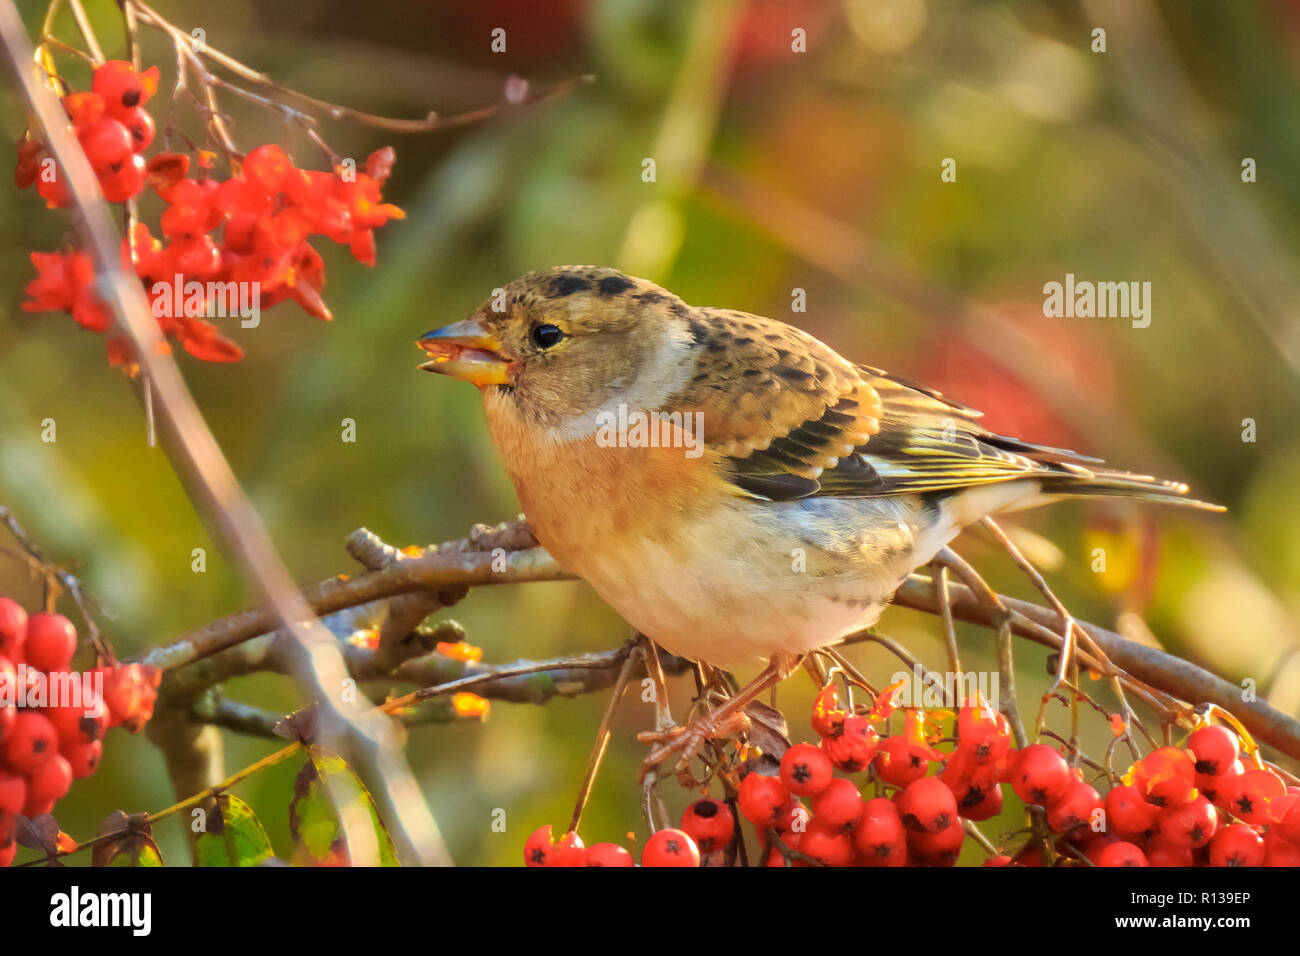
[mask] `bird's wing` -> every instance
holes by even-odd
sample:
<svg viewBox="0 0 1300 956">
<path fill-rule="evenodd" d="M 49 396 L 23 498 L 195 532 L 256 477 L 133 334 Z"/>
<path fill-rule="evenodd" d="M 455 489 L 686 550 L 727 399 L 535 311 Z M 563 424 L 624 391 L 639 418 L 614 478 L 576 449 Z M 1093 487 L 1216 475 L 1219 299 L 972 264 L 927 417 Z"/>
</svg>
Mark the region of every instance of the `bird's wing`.
<svg viewBox="0 0 1300 956">
<path fill-rule="evenodd" d="M 698 357 L 692 379 L 667 402 L 673 411 L 702 414 L 703 441 L 724 463 L 724 470 L 738 493 L 781 501 L 816 493 L 820 476 L 874 437 L 881 430 L 882 400 L 862 370 L 808 333 L 778 321 L 743 313 L 709 309 L 692 309 L 688 318 Z"/>
<path fill-rule="evenodd" d="M 1091 458 L 996 435 L 978 425 L 980 412 L 944 398 L 941 394 L 875 368 L 850 363 L 816 338 L 781 322 L 743 313 L 696 308 L 690 315 L 691 331 L 701 350 L 693 379 L 671 402 L 674 409 L 703 412 L 703 441 L 720 456 L 725 476 L 738 494 L 777 501 L 816 496 L 865 497 L 950 490 L 1031 476 L 1086 476 Z"/>
<path fill-rule="evenodd" d="M 882 400 L 881 430 L 835 468 L 822 472 L 818 494 L 849 497 L 944 491 L 1028 477 L 1057 477 L 1090 474 L 1085 465 L 1098 461 L 1071 451 L 1039 445 L 992 433 L 979 423 L 983 413 L 948 399 L 940 393 L 872 367 L 859 366 Z"/>
<path fill-rule="evenodd" d="M 1157 501 L 1212 511 L 1224 511 L 1221 506 L 1188 498 L 1186 484 L 1101 466 L 1101 460 L 1071 451 L 993 433 L 978 424 L 983 413 L 947 399 L 937 392 L 869 366 L 857 367 L 880 397 L 882 409 L 879 431 L 862 446 L 817 477 L 818 488 L 808 494 L 842 497 L 867 497 L 899 493 L 955 492 L 970 487 L 1027 478 L 1037 479 L 1044 494 L 1066 496 L 1109 496 Z M 754 463 L 744 459 L 729 466 L 741 478 Z"/>
</svg>

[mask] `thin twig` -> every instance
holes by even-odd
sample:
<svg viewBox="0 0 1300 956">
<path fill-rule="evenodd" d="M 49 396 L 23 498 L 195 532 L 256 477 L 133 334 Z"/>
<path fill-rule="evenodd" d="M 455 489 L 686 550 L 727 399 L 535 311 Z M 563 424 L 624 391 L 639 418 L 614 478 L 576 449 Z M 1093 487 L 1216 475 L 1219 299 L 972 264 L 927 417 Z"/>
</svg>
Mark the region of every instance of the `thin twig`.
<svg viewBox="0 0 1300 956">
<path fill-rule="evenodd" d="M 586 804 L 611 736 L 612 724 L 617 708 L 635 666 L 641 660 L 641 648 L 633 644 L 633 649 L 627 656 L 611 694 L 609 702 L 602 717 L 590 755 L 587 770 L 576 801 L 569 828 L 569 832 L 577 832 Z"/>
</svg>

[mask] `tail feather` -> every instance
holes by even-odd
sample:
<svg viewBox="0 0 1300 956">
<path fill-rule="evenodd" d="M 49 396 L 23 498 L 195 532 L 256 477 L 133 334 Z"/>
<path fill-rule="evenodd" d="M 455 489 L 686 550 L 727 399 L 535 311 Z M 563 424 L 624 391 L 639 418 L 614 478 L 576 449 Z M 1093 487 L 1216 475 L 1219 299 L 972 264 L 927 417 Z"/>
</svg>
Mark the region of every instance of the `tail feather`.
<svg viewBox="0 0 1300 956">
<path fill-rule="evenodd" d="M 1020 455 L 1041 466 L 1033 475 L 1041 481 L 1042 494 L 1065 497 L 1115 497 L 1155 501 L 1215 512 L 1226 511 L 1223 506 L 1186 497 L 1189 490 L 1187 484 L 1100 466 L 1103 460 L 1066 449 L 1033 443 L 1003 435 L 985 434 L 980 440 L 997 448 Z"/>
<path fill-rule="evenodd" d="M 1118 470 L 1086 468 L 1075 464 L 1056 463 L 1064 472 L 1059 475 L 1040 475 L 1043 493 L 1056 496 L 1079 497 L 1115 497 L 1146 500 L 1178 505 L 1213 512 L 1222 512 L 1226 510 L 1224 506 L 1186 497 L 1189 487 L 1182 483 Z"/>
</svg>

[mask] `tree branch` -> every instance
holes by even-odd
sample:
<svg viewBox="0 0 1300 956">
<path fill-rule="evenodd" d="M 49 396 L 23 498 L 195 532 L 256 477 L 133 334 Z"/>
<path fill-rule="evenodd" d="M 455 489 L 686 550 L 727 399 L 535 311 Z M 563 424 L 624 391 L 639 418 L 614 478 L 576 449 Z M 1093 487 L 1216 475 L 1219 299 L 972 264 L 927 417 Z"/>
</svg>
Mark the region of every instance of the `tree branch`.
<svg viewBox="0 0 1300 956">
<path fill-rule="evenodd" d="M 444 606 L 460 599 L 471 586 L 571 579 L 542 547 L 510 548 L 534 541 L 522 519 L 491 527 L 477 524 L 467 538 L 417 551 L 398 552 L 363 528 L 349 537 L 349 550 L 372 556 L 370 562 L 387 565 L 354 578 L 339 575 L 302 591 L 303 600 L 318 614 L 331 614 L 349 606 L 422 590 L 436 594 Z M 1255 738 L 1300 761 L 1300 722 L 1260 700 L 1243 700 L 1240 688 L 1196 665 L 1161 650 L 1138 644 L 1095 624 L 1078 623 L 1115 666 L 1140 683 L 1195 706 L 1210 703 L 1236 714 Z M 257 608 L 224 618 L 150 653 L 144 660 L 156 666 L 176 668 L 264 634 L 276 621 L 269 609 Z M 585 660 L 580 669 L 590 673 L 558 679 L 549 665 L 523 680 L 486 685 L 482 695 L 520 702 L 540 703 L 563 691 L 555 689 L 573 678 L 576 694 L 610 687 L 622 656 L 598 666 Z M 406 661 L 390 673 L 392 677 L 427 688 L 494 672 L 488 665 L 469 665 L 434 653 Z M 998 595 L 1012 615 L 1011 629 L 1014 634 L 1058 651 L 1061 644 L 1057 611 L 1026 601 Z M 1000 624 L 994 609 L 963 584 L 951 581 L 947 587 L 953 618 L 997 630 Z M 932 579 L 913 573 L 893 597 L 896 605 L 944 617 Z M 1082 665 L 1104 671 L 1104 664 L 1080 648 L 1078 655 Z M 1145 692 L 1149 704 L 1158 709 L 1166 702 Z"/>
<path fill-rule="evenodd" d="M 1140 681 L 1194 705 L 1213 703 L 1236 715 L 1253 736 L 1293 759 L 1300 760 L 1300 721 L 1278 711 L 1262 700 L 1244 700 L 1240 688 L 1196 665 L 1166 652 L 1130 641 L 1116 633 L 1086 622 L 1077 622 L 1116 665 Z M 1059 634 L 1055 644 L 1045 639 L 1043 632 L 1057 623 L 1056 611 L 1022 600 L 1000 596 L 1008 608 L 1019 617 L 1011 622 L 1013 633 L 1049 647 L 1059 647 Z M 949 584 L 953 614 L 957 619 L 995 629 L 998 625 L 991 609 L 981 603 L 963 584 Z M 930 579 L 914 574 L 907 579 L 895 595 L 894 604 L 933 614 L 940 614 Z M 1026 626 L 1025 619 L 1036 626 Z"/>
<path fill-rule="evenodd" d="M 540 548 L 504 552 L 496 556 L 490 552 L 461 550 L 459 542 L 430 548 L 417 557 L 410 557 L 379 570 L 354 577 L 339 575 L 301 591 L 301 600 L 319 616 L 385 598 L 422 590 L 435 592 L 444 608 L 460 601 L 468 587 L 522 582 L 568 580 L 573 577 L 559 569 L 553 558 Z M 180 667 L 267 633 L 280 624 L 273 609 L 263 606 L 222 618 L 148 653 L 143 661 L 165 670 Z"/>
</svg>

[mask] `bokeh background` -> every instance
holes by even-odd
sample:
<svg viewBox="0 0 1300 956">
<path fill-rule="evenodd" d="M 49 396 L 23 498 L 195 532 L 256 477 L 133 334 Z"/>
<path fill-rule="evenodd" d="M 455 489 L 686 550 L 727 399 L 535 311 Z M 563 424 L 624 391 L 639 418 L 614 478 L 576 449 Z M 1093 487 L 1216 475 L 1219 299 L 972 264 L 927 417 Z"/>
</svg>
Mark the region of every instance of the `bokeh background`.
<svg viewBox="0 0 1300 956">
<path fill-rule="evenodd" d="M 372 112 L 415 117 L 497 104 L 510 73 L 540 86 L 589 72 L 598 78 L 575 93 L 469 126 L 410 137 L 327 123 L 325 137 L 344 156 L 394 144 L 399 160 L 386 194 L 408 214 L 379 232 L 379 267 L 369 271 L 324 241 L 333 323 L 319 323 L 285 303 L 251 331 L 224 324 L 248 354 L 234 366 L 179 360 L 203 410 L 300 583 L 356 570 L 341 542 L 362 524 L 398 545 L 460 538 L 473 522 L 505 520 L 519 507 L 487 440 L 475 391 L 416 371 L 415 336 L 467 312 L 517 273 L 562 263 L 608 263 L 659 281 L 691 302 L 762 312 L 804 326 L 850 357 L 924 381 L 987 412 L 992 429 L 1103 456 L 1121 467 L 1187 480 L 1198 496 L 1230 507 L 1223 517 L 1123 505 L 1068 504 L 1015 518 L 1018 537 L 1075 613 L 1254 685 L 1290 714 L 1300 709 L 1300 512 L 1294 491 L 1300 483 L 1300 290 L 1294 266 L 1300 244 L 1300 3 L 1095 0 L 1073 3 L 924 0 L 390 2 L 157 2 L 160 13 L 293 88 Z M 30 192 L 0 192 L 0 496 L 52 557 L 70 562 L 110 613 L 105 630 L 121 654 L 137 653 L 249 604 L 253 594 L 214 544 L 160 451 L 146 447 L 142 410 L 122 374 L 106 365 L 103 337 L 81 331 L 68 316 L 20 312 L 30 251 L 58 248 L 71 226 Z M 567 822 L 604 700 L 598 695 L 536 707 L 495 704 L 487 721 L 427 727 L 412 733 L 409 756 L 458 863 L 515 864 L 532 828 Z M 581 583 L 479 590 L 452 612 L 492 662 L 613 648 L 629 629 Z M 112 809 L 156 810 L 174 801 L 161 758 L 146 740 L 113 734 L 99 775 L 78 785 L 58 810 L 64 830 L 86 837 Z M 641 832 L 635 777 L 648 710 L 629 695 L 582 827 L 588 843 Z M 1153 322 L 1143 330 L 1117 319 L 1044 318 L 1042 285 L 1070 272 L 1082 279 L 1151 282 Z M 240 786 L 285 855 L 292 761 Z M 290 141 L 300 165 L 326 165 L 312 143 L 232 100 L 238 143 Z M 894 609 L 880 626 L 931 665 L 943 665 L 935 620 Z M 282 712 L 299 705 L 286 677 L 260 676 L 231 683 L 229 697 Z M 1033 596 L 1003 554 L 974 534 L 958 544 L 998 588 Z M 780 691 L 794 739 L 806 738 L 810 682 L 799 675 Z M 122 55 L 115 3 L 87 0 L 92 20 L 110 55 Z M 227 733 L 228 770 L 255 760 L 276 744 Z M 963 628 L 967 668 L 993 668 L 991 635 Z M 1022 700 L 1046 684 L 1043 652 L 1020 652 Z M 10 85 L 0 95 L 0 129 L 16 142 L 26 119 Z M 40 600 L 16 563 L 0 560 L 0 593 Z M 173 820 L 155 834 L 170 861 L 185 861 L 185 835 Z M 896 662 L 857 649 L 853 655 L 883 683 Z M 170 90 L 171 53 L 148 34 L 145 61 L 160 63 Z M 1005 817 L 984 827 L 991 836 L 1019 826 L 1014 796 Z M 1083 741 L 1100 750 L 1109 731 L 1098 719 Z M 207 573 L 191 572 L 192 548 L 209 549 Z M 490 52 L 492 28 L 507 30 L 507 52 Z M 340 442 L 341 419 L 356 419 L 357 442 Z M 57 420 L 57 443 L 39 440 L 43 418 Z M 34 31 L 45 4 L 19 3 Z M 793 289 L 806 290 L 807 313 L 791 313 Z M 657 183 L 642 182 L 643 158 L 656 159 Z M 792 29 L 806 30 L 807 52 L 791 51 Z M 490 829 L 493 809 L 507 810 L 506 833 Z M 940 181 L 943 159 L 956 159 L 956 182 Z M 1255 160 L 1258 181 L 1242 182 L 1244 158 Z M 1096 27 L 1106 29 L 1106 53 L 1091 50 Z M 1107 551 L 1106 572 L 1093 570 L 1094 548 Z"/>
</svg>

